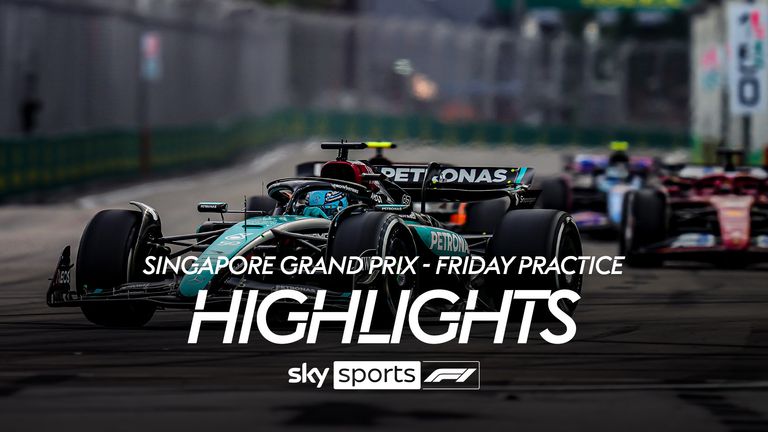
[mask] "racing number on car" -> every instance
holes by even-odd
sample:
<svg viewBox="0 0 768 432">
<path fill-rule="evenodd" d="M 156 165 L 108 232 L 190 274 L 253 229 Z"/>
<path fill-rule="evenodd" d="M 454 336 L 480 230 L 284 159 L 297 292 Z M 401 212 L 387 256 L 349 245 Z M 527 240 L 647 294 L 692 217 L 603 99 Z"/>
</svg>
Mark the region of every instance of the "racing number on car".
<svg viewBox="0 0 768 432">
<path fill-rule="evenodd" d="M 69 284 L 70 282 L 70 271 L 68 270 L 62 270 L 64 271 L 60 271 L 56 282 L 59 284 Z"/>
</svg>

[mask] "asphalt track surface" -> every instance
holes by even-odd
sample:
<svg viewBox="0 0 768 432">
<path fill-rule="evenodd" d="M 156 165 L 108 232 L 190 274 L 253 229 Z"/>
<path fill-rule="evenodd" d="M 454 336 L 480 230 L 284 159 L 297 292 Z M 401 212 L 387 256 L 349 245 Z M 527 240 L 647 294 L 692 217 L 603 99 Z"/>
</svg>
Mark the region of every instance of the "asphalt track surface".
<svg viewBox="0 0 768 432">
<path fill-rule="evenodd" d="M 294 144 L 253 156 L 233 167 L 199 175 L 140 184 L 49 205 L 0 207 L 0 430 L 212 430 L 224 428 L 315 430 L 348 428 L 465 430 L 472 428 L 525 430 L 540 429 L 647 431 L 651 430 L 748 431 L 768 430 L 768 287 L 765 269 L 728 270 L 681 263 L 654 270 L 631 269 L 621 276 L 588 277 L 576 318 L 578 332 L 572 343 L 550 346 L 533 332 L 527 345 L 516 345 L 517 324 L 510 324 L 505 345 L 491 344 L 492 329 L 479 328 L 473 343 L 426 346 L 408 337 L 401 345 L 339 345 L 340 331 L 324 331 L 317 345 L 274 346 L 254 337 L 248 345 L 222 345 L 222 328 L 203 328 L 199 345 L 186 344 L 192 313 L 161 311 L 145 329 L 115 330 L 93 327 L 74 309 L 49 309 L 43 300 L 48 280 L 62 246 L 76 245 L 86 222 L 100 208 L 126 208 L 129 200 L 140 200 L 158 208 L 166 234 L 189 232 L 203 219 L 194 209 L 198 200 L 223 200 L 238 208 L 244 194 L 260 193 L 262 182 L 292 174 L 296 162 L 322 158 L 322 152 L 304 144 Z M 287 369 L 304 363 L 325 368 L 337 360 L 382 360 L 476 360 L 481 362 L 481 391 L 340 392 L 287 383 Z M 438 160 L 461 164 L 528 164 L 546 173 L 556 170 L 560 159 L 544 148 L 522 151 L 512 149 L 411 147 L 392 154 L 393 160 Z M 614 255 L 617 247 L 611 242 L 587 241 L 587 254 Z"/>
</svg>

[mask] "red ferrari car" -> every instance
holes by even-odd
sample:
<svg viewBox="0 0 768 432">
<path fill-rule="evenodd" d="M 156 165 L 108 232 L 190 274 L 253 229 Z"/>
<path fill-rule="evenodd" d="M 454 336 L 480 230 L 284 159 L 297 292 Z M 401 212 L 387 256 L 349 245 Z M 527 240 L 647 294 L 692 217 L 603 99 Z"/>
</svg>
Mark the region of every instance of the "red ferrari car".
<svg viewBox="0 0 768 432">
<path fill-rule="evenodd" d="M 685 260 L 710 261 L 721 265 L 738 266 L 768 260 L 768 173 L 764 168 L 744 167 L 738 168 L 729 163 L 725 166 L 690 166 L 663 178 L 661 187 L 632 191 L 626 196 L 621 227 L 620 251 L 630 265 L 660 265 L 665 260 Z"/>
</svg>

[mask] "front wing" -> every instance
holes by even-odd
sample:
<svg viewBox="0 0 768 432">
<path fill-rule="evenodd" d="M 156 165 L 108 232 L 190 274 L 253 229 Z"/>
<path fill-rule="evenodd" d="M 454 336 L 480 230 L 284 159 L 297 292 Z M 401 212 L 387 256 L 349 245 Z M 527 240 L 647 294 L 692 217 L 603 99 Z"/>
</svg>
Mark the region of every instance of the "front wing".
<svg viewBox="0 0 768 432">
<path fill-rule="evenodd" d="M 165 308 L 195 309 L 196 297 L 181 296 L 179 293 L 180 277 L 155 282 L 131 282 L 104 289 L 97 289 L 87 293 L 81 293 L 72 288 L 70 275 L 72 269 L 70 247 L 66 246 L 62 253 L 50 283 L 46 298 L 47 304 L 52 307 L 65 307 L 80 306 L 91 303 L 118 302 L 123 301 L 152 303 Z M 309 298 L 304 304 L 313 305 L 318 290 L 325 289 L 316 286 L 292 284 L 268 283 L 249 280 L 242 277 L 232 276 L 213 289 L 209 287 L 206 304 L 231 304 L 233 290 L 259 290 L 258 302 L 274 291 L 288 289 L 300 291 Z M 347 291 L 326 290 L 324 306 L 330 308 L 347 309 L 351 293 Z M 296 302 L 286 300 L 282 302 L 296 307 Z"/>
</svg>

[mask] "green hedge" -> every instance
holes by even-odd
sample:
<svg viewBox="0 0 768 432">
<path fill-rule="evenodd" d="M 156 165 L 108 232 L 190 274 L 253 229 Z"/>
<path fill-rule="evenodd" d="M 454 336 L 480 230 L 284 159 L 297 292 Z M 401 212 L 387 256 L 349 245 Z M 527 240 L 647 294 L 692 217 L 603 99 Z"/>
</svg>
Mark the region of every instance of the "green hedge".
<svg viewBox="0 0 768 432">
<path fill-rule="evenodd" d="M 539 145 L 560 146 L 565 145 L 604 146 L 611 140 L 628 140 L 634 147 L 688 147 L 690 139 L 686 134 L 650 131 L 613 130 L 559 127 L 537 127 L 486 122 L 458 123 L 446 124 L 429 117 L 415 116 L 390 116 L 356 113 L 285 110 L 261 118 L 240 121 L 224 125 L 208 125 L 180 128 L 159 128 L 152 131 L 150 162 L 152 172 L 186 169 L 231 161 L 237 154 L 274 142 L 314 137 L 320 139 L 354 139 L 393 140 L 415 139 L 456 144 L 483 142 L 499 145 L 512 144 L 527 146 Z M 108 131 L 63 136 L 0 140 L 0 197 L 23 193 L 45 191 L 54 188 L 101 180 L 127 178 L 140 175 L 139 134 L 135 131 Z"/>
<path fill-rule="evenodd" d="M 141 174 L 140 157 L 140 135 L 134 131 L 109 131 L 53 137 L 40 137 L 20 139 L 0 140 L 0 197 L 32 192 L 41 192 L 64 186 L 72 186 L 88 182 L 136 177 Z M 206 126 L 182 128 L 160 128 L 152 132 L 150 160 L 152 172 L 159 172 L 226 163 L 234 158 L 237 153 L 280 139 L 280 132 L 284 124 L 285 112 L 254 120 L 242 121 L 224 126 Z"/>
</svg>

